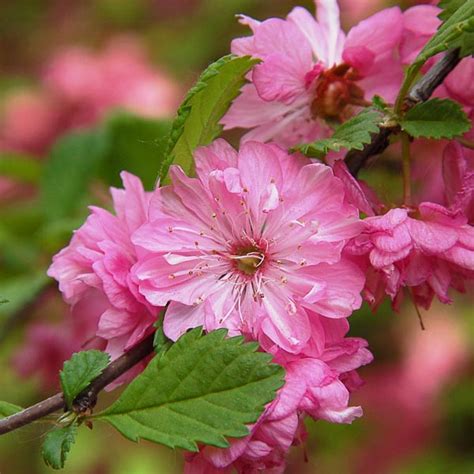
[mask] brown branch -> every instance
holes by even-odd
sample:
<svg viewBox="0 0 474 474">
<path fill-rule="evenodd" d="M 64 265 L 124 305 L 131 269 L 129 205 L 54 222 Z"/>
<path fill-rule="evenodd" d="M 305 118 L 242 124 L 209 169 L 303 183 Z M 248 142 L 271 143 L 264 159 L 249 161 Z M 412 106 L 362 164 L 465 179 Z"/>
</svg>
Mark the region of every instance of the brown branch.
<svg viewBox="0 0 474 474">
<path fill-rule="evenodd" d="M 99 392 L 153 352 L 153 344 L 154 332 L 117 359 L 109 364 L 105 370 L 82 392 L 76 398 L 73 404 L 73 410 L 77 413 L 82 413 L 94 407 Z M 62 392 L 51 397 L 6 418 L 0 419 L 0 435 L 7 433 L 31 423 L 59 410 L 67 410 Z"/>
<path fill-rule="evenodd" d="M 442 59 L 435 64 L 410 90 L 404 102 L 404 110 L 407 110 L 419 103 L 428 100 L 438 86 L 442 84 L 447 75 L 457 66 L 461 59 L 459 56 L 459 49 L 455 49 L 447 52 Z M 345 158 L 345 162 L 352 175 L 356 177 L 360 170 L 384 151 L 388 147 L 390 135 L 399 131 L 399 127 L 382 127 L 378 133 L 373 135 L 371 142 L 364 146 L 363 150 L 352 150 L 348 152 Z"/>
</svg>

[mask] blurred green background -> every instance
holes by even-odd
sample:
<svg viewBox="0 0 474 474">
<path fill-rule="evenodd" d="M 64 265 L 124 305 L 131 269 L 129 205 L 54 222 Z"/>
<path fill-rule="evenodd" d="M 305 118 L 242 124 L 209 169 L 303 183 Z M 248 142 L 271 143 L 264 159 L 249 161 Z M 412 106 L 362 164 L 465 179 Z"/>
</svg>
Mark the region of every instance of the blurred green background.
<svg viewBox="0 0 474 474">
<path fill-rule="evenodd" d="M 14 0 L 0 3 L 0 180 L 0 225 L 0 296 L 7 296 L 11 303 L 0 307 L 0 399 L 23 405 L 32 404 L 55 390 L 34 367 L 27 378 L 20 376 L 18 353 L 26 345 L 28 328 L 38 322 L 57 324 L 58 334 L 69 311 L 44 273 L 53 254 L 69 240 L 72 230 L 81 224 L 91 203 L 108 206 L 107 187 L 118 183 L 118 172 L 124 167 L 140 175 L 151 188 L 156 172 L 152 159 L 159 151 L 174 108 L 200 72 L 212 61 L 229 52 L 231 39 L 248 33 L 234 18 L 240 12 L 259 19 L 286 15 L 297 3 L 313 11 L 312 1 L 212 0 Z M 349 426 L 307 421 L 309 435 L 306 447 L 294 447 L 287 472 L 327 474 L 429 474 L 474 472 L 474 313 L 471 299 L 460 296 L 451 308 L 434 303 L 432 311 L 423 315 L 427 331 L 421 332 L 414 309 L 408 304 L 396 315 L 386 303 L 375 316 L 366 307 L 351 317 L 351 335 L 367 338 L 376 361 L 359 371 L 367 384 L 353 396 L 353 404 L 362 404 L 366 416 Z M 77 45 L 87 48 L 91 56 L 101 55 L 111 40 L 127 37 L 141 51 L 146 77 L 156 74 L 163 78 L 167 104 L 156 116 L 116 101 L 101 105 L 100 112 L 78 110 L 78 102 L 65 102 L 51 87 L 45 69 L 57 52 Z M 144 442 L 137 445 L 125 440 L 107 426 L 96 425 L 92 431 L 81 430 L 64 472 L 68 474 L 166 474 L 182 471 L 182 454 Z M 52 472 L 41 462 L 40 445 L 48 426 L 36 424 L 0 438 L 0 474 L 31 474 Z M 406 8 L 414 2 L 343 0 L 341 6 L 343 27 L 348 28 L 381 7 L 396 5 Z M 395 170 L 380 165 L 363 176 L 391 200 L 401 185 Z M 12 142 L 12 133 L 32 134 L 29 121 L 40 124 L 54 107 L 56 123 L 40 143 Z M 56 169 L 68 161 L 62 178 L 76 177 L 78 189 L 64 188 L 65 198 L 58 201 Z M 34 98 L 20 114 L 11 104 L 25 95 Z M 65 149 L 51 143 L 73 130 L 80 135 L 61 139 L 72 140 Z M 103 394 L 99 404 L 106 405 L 116 394 Z M 98 166 L 94 153 L 102 155 Z"/>
</svg>

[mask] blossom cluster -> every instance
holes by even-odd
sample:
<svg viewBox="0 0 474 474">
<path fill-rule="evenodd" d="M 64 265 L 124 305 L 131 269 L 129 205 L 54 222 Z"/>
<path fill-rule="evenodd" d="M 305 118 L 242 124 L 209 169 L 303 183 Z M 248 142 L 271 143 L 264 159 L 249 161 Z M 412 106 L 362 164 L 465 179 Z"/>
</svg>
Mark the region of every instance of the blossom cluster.
<svg viewBox="0 0 474 474">
<path fill-rule="evenodd" d="M 474 171 L 471 152 L 457 143 L 447 143 L 439 160 L 444 192 L 438 202 L 424 201 L 399 206 L 384 204 L 366 184 L 352 177 L 342 161 L 336 159 L 330 166 L 287 151 L 285 147 L 327 136 L 332 124 L 344 121 L 377 94 L 391 104 L 399 89 L 404 69 L 438 27 L 437 7 L 426 5 L 405 10 L 389 8 L 359 23 L 346 34 L 340 29 L 338 5 L 335 0 L 317 0 L 317 18 L 297 7 L 284 19 L 255 20 L 241 16 L 241 22 L 251 27 L 252 36 L 233 40 L 232 53 L 260 57 L 241 93 L 223 119 L 225 128 L 248 128 L 237 151 L 221 138 L 194 152 L 196 177 L 188 177 L 178 165 L 170 167 L 171 184 L 145 192 L 138 178 L 123 172 L 124 190 L 112 189 L 114 213 L 94 207 L 84 225 L 76 231 L 69 245 L 55 256 L 48 274 L 58 280 L 63 297 L 74 307 L 92 299 L 98 301 L 90 317 L 96 322 L 93 338 L 115 358 L 149 334 L 160 313 L 165 336 L 174 341 L 191 328 L 202 326 L 206 332 L 221 328 L 255 342 L 286 370 L 285 384 L 244 439 L 234 440 L 226 451 L 204 446 L 199 453 L 187 454 L 186 471 L 190 473 L 227 472 L 283 472 L 288 448 L 304 440 L 304 417 L 348 424 L 362 414 L 361 408 L 349 406 L 349 394 L 362 383 L 355 370 L 373 360 L 365 340 L 348 336 L 348 318 L 366 300 L 375 308 L 387 294 L 397 308 L 406 291 L 417 305 L 429 308 L 435 294 L 442 303 L 450 303 L 449 288 L 461 291 L 474 277 L 473 181 Z M 458 99 L 469 114 L 474 104 L 473 87 L 450 76 L 436 94 Z M 463 59 L 458 72 L 465 78 L 474 65 L 472 58 Z"/>
</svg>

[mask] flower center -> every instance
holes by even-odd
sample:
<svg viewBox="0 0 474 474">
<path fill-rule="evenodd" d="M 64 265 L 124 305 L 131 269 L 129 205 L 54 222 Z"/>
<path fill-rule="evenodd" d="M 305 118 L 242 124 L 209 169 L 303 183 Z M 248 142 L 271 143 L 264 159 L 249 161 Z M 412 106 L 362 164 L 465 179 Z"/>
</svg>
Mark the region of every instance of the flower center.
<svg viewBox="0 0 474 474">
<path fill-rule="evenodd" d="M 248 247 L 242 248 L 237 251 L 237 254 L 232 257 L 235 263 L 235 266 L 237 270 L 247 275 L 254 275 L 257 271 L 263 264 L 265 260 L 265 254 L 259 248 L 255 246 Z"/>
<path fill-rule="evenodd" d="M 347 64 L 343 63 L 332 68 L 322 71 L 316 79 L 315 92 L 315 97 L 311 105 L 311 111 L 314 118 L 319 117 L 325 120 L 342 122 L 350 116 L 350 111 L 345 110 L 348 105 L 364 106 L 367 105 L 364 99 L 364 92 L 355 82 L 361 78 L 356 70 Z"/>
</svg>

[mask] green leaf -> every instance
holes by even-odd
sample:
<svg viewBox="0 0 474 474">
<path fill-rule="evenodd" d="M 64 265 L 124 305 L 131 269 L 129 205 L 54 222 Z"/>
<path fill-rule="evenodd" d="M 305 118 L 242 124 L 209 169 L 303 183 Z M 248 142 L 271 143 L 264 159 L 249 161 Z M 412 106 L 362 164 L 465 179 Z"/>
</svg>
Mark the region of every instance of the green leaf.
<svg viewBox="0 0 474 474">
<path fill-rule="evenodd" d="M 438 6 L 443 9 L 442 10 L 440 14 L 438 16 L 442 21 L 446 20 L 463 5 L 466 0 L 441 0 L 438 4 Z"/>
<path fill-rule="evenodd" d="M 97 174 L 101 163 L 104 158 L 107 147 L 107 137 L 102 129 L 74 132 L 64 136 L 54 145 L 49 158 L 44 165 L 44 173 L 42 179 L 42 203 L 46 215 L 51 221 L 69 215 L 82 206 L 82 201 L 87 194 L 88 188 L 91 181 Z"/>
<path fill-rule="evenodd" d="M 243 337 L 225 338 L 227 331 L 222 329 L 203 336 L 201 329 L 197 328 L 185 334 L 165 353 L 153 359 L 143 373 L 132 382 L 113 405 L 95 417 L 109 422 L 132 442 L 144 439 L 160 443 L 173 448 L 179 447 L 192 451 L 198 451 L 197 442 L 224 448 L 229 445 L 225 437 L 242 437 L 248 434 L 247 424 L 255 422 L 263 410 L 265 405 L 275 397 L 275 391 L 284 384 L 284 372 L 281 367 L 270 363 L 271 355 L 257 351 L 257 343 L 243 343 Z"/>
<path fill-rule="evenodd" d="M 0 401 L 0 418 L 2 418 L 7 417 L 16 413 L 22 410 L 23 410 L 23 408 L 19 406 L 4 401 Z"/>
<path fill-rule="evenodd" d="M 0 175 L 19 181 L 27 183 L 36 183 L 39 179 L 41 172 L 41 165 L 38 159 L 36 158 L 25 155 L 13 153 L 0 153 Z"/>
<path fill-rule="evenodd" d="M 436 33 L 424 47 L 418 55 L 412 66 L 423 64 L 431 57 L 448 49 L 461 48 L 460 56 L 464 56 L 474 53 L 474 47 L 473 35 L 474 31 L 474 0 L 466 0 L 458 4 L 450 3 L 448 8 L 444 15 L 445 20 L 438 29 Z"/>
<path fill-rule="evenodd" d="M 77 395 L 89 385 L 94 379 L 100 375 L 107 366 L 110 360 L 109 354 L 96 350 L 89 350 L 73 354 L 70 360 L 64 362 L 63 369 L 60 373 L 61 386 L 63 391 L 67 407 L 71 408 L 73 402 Z"/>
<path fill-rule="evenodd" d="M 345 122 L 336 129 L 332 137 L 316 141 L 309 144 L 300 145 L 294 148 L 295 151 L 299 151 L 307 156 L 321 158 L 331 150 L 338 151 L 342 148 L 349 150 L 354 149 L 361 150 L 365 144 L 370 143 L 371 139 L 371 134 L 378 132 L 381 119 L 381 114 L 373 109 L 367 109 Z"/>
<path fill-rule="evenodd" d="M 467 116 L 459 104 L 448 99 L 443 100 L 436 98 L 419 104 L 415 106 L 406 113 L 400 123 L 401 127 L 412 136 L 416 138 L 420 137 L 435 138 L 435 139 L 446 138 L 450 139 L 466 132 L 470 129 L 470 122 Z"/>
<path fill-rule="evenodd" d="M 381 96 L 375 95 L 372 99 L 372 101 L 373 107 L 382 112 L 383 112 L 387 111 L 388 107 L 388 105 Z"/>
<path fill-rule="evenodd" d="M 62 469 L 64 465 L 72 444 L 74 443 L 77 432 L 77 425 L 72 424 L 69 426 L 55 429 L 47 434 L 42 446 L 42 454 L 44 462 L 53 469 Z"/>
<path fill-rule="evenodd" d="M 153 344 L 156 354 L 160 355 L 161 354 L 165 352 L 171 347 L 172 343 L 172 342 L 169 338 L 168 339 L 164 333 L 162 326 L 161 326 L 157 328 L 157 329 L 154 336 Z M 161 324 L 161 321 L 158 323 Z"/>
<path fill-rule="evenodd" d="M 186 173 L 192 174 L 194 170 L 193 157 L 192 155 L 197 146 L 207 145 L 221 133 L 222 127 L 219 122 L 229 108 L 231 103 L 238 95 L 242 86 L 246 81 L 245 77 L 248 72 L 259 60 L 248 56 L 242 57 L 236 57 L 232 55 L 228 55 L 211 64 L 200 76 L 197 82 L 189 91 L 179 109 L 172 126 L 167 146 L 166 156 L 160 172 L 161 180 L 166 177 L 169 166 L 173 163 L 180 165 Z"/>
<path fill-rule="evenodd" d="M 105 124 L 105 131 L 108 141 L 108 146 L 106 156 L 102 164 L 101 174 L 109 184 L 122 187 L 122 183 L 119 174 L 123 169 L 139 177 L 147 189 L 153 188 L 164 158 L 167 139 L 171 125 L 169 121 L 159 120 L 135 116 L 128 113 L 122 112 L 112 115 Z"/>
</svg>

